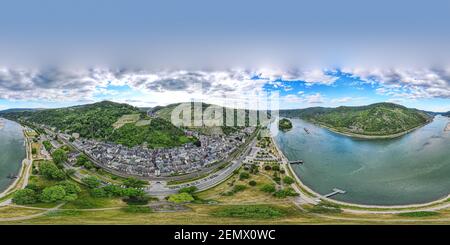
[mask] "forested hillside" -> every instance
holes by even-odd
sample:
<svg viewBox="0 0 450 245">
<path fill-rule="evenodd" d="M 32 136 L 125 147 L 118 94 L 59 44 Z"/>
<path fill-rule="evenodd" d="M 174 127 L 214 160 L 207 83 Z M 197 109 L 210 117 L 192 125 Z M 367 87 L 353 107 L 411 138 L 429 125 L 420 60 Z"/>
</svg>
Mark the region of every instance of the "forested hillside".
<svg viewBox="0 0 450 245">
<path fill-rule="evenodd" d="M 378 103 L 373 105 L 353 107 L 343 106 L 335 108 L 323 108 L 319 107 L 296 110 L 284 110 L 280 111 L 280 115 L 286 117 L 298 117 L 306 120 L 332 129 L 339 132 L 372 136 L 380 136 L 396 134 L 409 130 L 424 124 L 431 120 L 431 116 L 421 111 L 414 109 L 410 109 L 403 106 L 391 103 Z"/>
<path fill-rule="evenodd" d="M 159 119 L 149 118 L 146 113 L 131 105 L 116 103 L 107 101 L 97 103 L 65 108 L 51 109 L 35 111 L 4 112 L 1 116 L 18 121 L 22 120 L 55 128 L 62 132 L 71 133 L 79 133 L 81 137 L 101 140 L 110 141 L 132 147 L 133 146 L 147 143 L 148 147 L 169 147 L 178 146 L 196 139 L 186 137 L 182 130 L 163 120 Z M 125 115 L 136 115 L 138 120 L 128 123 L 122 123 L 120 127 L 113 127 Z"/>
</svg>

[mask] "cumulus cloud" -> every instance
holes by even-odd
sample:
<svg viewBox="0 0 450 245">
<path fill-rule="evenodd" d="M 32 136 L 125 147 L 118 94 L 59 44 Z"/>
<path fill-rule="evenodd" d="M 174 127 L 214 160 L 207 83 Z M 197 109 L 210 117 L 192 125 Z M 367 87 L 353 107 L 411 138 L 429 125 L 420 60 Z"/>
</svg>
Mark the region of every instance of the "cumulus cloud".
<svg viewBox="0 0 450 245">
<path fill-rule="evenodd" d="M 336 98 L 331 100 L 331 103 L 335 104 L 346 103 L 351 101 L 354 99 L 351 97 L 343 97 L 341 98 Z"/>
<path fill-rule="evenodd" d="M 106 86 L 106 81 L 97 79 L 95 70 L 89 69 L 74 69 L 66 70 L 53 68 L 43 69 L 26 69 L 0 68 L 0 98 L 14 100 L 28 100 L 41 99 L 50 101 L 83 100 L 87 100 L 92 99 L 94 94 L 98 89 Z"/>
<path fill-rule="evenodd" d="M 323 97 L 320 93 L 316 93 L 314 94 L 305 96 L 306 102 L 310 104 L 320 104 L 325 102 Z"/>
<path fill-rule="evenodd" d="M 450 98 L 450 68 L 432 68 L 404 69 L 400 68 L 396 69 L 392 68 L 344 68 L 342 71 L 373 85 L 378 86 L 377 93 L 397 97 L 401 97 L 409 99 L 432 98 Z"/>
<path fill-rule="evenodd" d="M 284 81 L 301 81 L 306 83 L 306 85 L 321 84 L 328 85 L 332 84 L 339 78 L 331 74 L 334 72 L 328 70 L 316 69 L 301 70 L 297 69 L 290 70 L 272 69 L 261 69 L 256 72 L 256 74 L 259 78 L 264 79 L 271 81 L 283 80 Z"/>
</svg>

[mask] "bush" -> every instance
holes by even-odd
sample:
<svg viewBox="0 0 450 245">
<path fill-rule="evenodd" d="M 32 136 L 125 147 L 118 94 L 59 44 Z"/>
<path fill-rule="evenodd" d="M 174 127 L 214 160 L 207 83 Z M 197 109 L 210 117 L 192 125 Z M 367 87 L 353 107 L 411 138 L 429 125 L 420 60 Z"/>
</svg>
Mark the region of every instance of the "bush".
<svg viewBox="0 0 450 245">
<path fill-rule="evenodd" d="M 129 213 L 152 213 L 153 211 L 150 207 L 144 206 L 126 206 L 128 207 L 124 207 L 122 210 Z"/>
<path fill-rule="evenodd" d="M 289 196 L 298 196 L 298 193 L 295 192 L 294 189 L 290 188 L 285 188 L 287 189 L 283 189 L 275 192 L 273 195 L 278 198 L 285 198 Z"/>
<path fill-rule="evenodd" d="M 439 215 L 439 212 L 431 211 L 415 211 L 417 212 L 413 212 L 399 213 L 398 216 L 407 217 L 427 217 Z"/>
<path fill-rule="evenodd" d="M 29 189 L 30 189 L 36 192 L 36 193 L 40 193 L 42 190 L 43 189 L 39 186 L 35 184 L 31 183 L 30 183 L 24 188 Z"/>
<path fill-rule="evenodd" d="M 178 203 L 186 203 L 194 201 L 194 200 L 193 196 L 187 193 L 180 193 L 178 194 L 174 194 L 169 196 L 168 200 L 169 202 Z"/>
<path fill-rule="evenodd" d="M 149 183 L 146 181 L 135 178 L 129 177 L 123 181 L 123 183 L 126 187 L 133 188 L 141 188 L 145 185 Z"/>
<path fill-rule="evenodd" d="M 286 215 L 287 213 L 286 211 L 280 208 L 275 207 L 266 205 L 251 205 L 249 206 L 238 206 L 221 208 L 217 210 L 212 213 L 213 216 L 224 217 L 243 218 L 256 219 L 254 218 L 261 219 L 265 219 L 281 217 Z"/>
<path fill-rule="evenodd" d="M 192 194 L 194 193 L 199 189 L 195 186 L 189 186 L 191 187 L 186 187 L 182 188 L 177 192 L 179 193 L 185 193 Z"/>
<path fill-rule="evenodd" d="M 290 185 L 294 183 L 295 182 L 294 179 L 288 176 L 286 176 L 283 178 L 283 182 L 286 184 Z"/>
<path fill-rule="evenodd" d="M 236 185 L 234 186 L 232 191 L 235 193 L 245 190 L 247 187 L 244 185 Z"/>
<path fill-rule="evenodd" d="M 256 181 L 253 180 L 249 182 L 249 185 L 252 186 L 256 186 L 257 182 L 256 184 Z"/>
<path fill-rule="evenodd" d="M 273 168 L 269 165 L 267 165 L 263 168 L 267 171 L 269 171 Z"/>
<path fill-rule="evenodd" d="M 241 174 L 240 172 L 239 179 L 242 180 L 250 178 L 250 174 L 246 172 L 242 172 Z"/>
<path fill-rule="evenodd" d="M 123 188 L 117 185 L 108 185 L 102 188 L 107 194 L 111 196 L 115 196 L 117 197 L 122 196 Z"/>
<path fill-rule="evenodd" d="M 272 165 L 272 170 L 276 171 L 280 171 L 280 167 L 278 165 L 274 165 L 273 167 Z"/>
<path fill-rule="evenodd" d="M 282 179 L 278 176 L 274 176 L 273 179 L 275 182 L 279 184 L 281 180 Z"/>
<path fill-rule="evenodd" d="M 12 200 L 15 204 L 24 205 L 29 204 L 33 204 L 37 202 L 38 200 L 38 196 L 34 190 L 26 188 L 27 189 L 18 190 L 17 193 L 16 191 Z"/>
<path fill-rule="evenodd" d="M 309 209 L 310 212 L 317 213 L 332 214 L 341 213 L 342 211 L 339 206 L 332 204 L 322 202 L 318 204 Z"/>
<path fill-rule="evenodd" d="M 104 188 L 97 188 L 95 189 L 91 189 L 89 192 L 92 197 L 99 198 L 104 198 L 109 197 L 108 191 L 107 193 Z"/>
<path fill-rule="evenodd" d="M 275 186 L 271 184 L 264 184 L 266 185 L 262 186 L 260 190 L 264 192 L 271 193 L 275 192 L 276 190 Z"/>
<path fill-rule="evenodd" d="M 76 170 L 74 169 L 68 169 L 67 168 L 66 173 L 68 176 L 73 176 L 76 172 Z"/>
</svg>

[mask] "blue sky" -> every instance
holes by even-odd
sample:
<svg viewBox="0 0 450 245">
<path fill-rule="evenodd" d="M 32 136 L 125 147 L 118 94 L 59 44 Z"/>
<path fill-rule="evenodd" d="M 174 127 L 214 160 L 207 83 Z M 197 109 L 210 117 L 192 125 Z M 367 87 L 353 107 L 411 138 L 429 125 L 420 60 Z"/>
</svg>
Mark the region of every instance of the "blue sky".
<svg viewBox="0 0 450 245">
<path fill-rule="evenodd" d="M 316 106 L 363 105 L 377 102 L 388 101 L 422 109 L 438 111 L 450 110 L 450 1 L 443 0 L 413 1 L 361 1 L 353 0 L 331 1 L 298 1 L 290 0 L 270 1 L 258 0 L 240 1 L 236 0 L 220 1 L 194 0 L 149 1 L 139 0 L 43 0 L 39 1 L 25 0 L 0 1 L 0 109 L 23 107 L 57 107 L 88 103 L 106 99 L 141 106 L 161 105 L 198 98 L 217 104 L 224 95 L 236 100 L 258 93 L 279 92 L 281 108 L 294 108 Z"/>
</svg>

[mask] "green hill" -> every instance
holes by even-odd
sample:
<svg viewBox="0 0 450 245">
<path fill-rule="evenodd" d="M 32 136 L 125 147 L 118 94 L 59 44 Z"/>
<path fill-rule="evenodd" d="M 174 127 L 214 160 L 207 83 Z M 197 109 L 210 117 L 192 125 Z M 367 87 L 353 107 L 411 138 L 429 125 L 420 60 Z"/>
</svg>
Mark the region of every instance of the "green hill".
<svg viewBox="0 0 450 245">
<path fill-rule="evenodd" d="M 81 137 L 88 138 L 92 138 L 105 141 L 110 141 L 131 147 L 145 143 L 151 148 L 158 147 L 175 147 L 194 140 L 196 140 L 185 136 L 184 132 L 167 121 L 159 118 L 150 118 L 140 109 L 127 104 L 121 104 L 107 101 L 97 103 L 65 108 L 41 110 L 37 111 L 26 111 L 6 113 L 2 116 L 18 121 L 23 121 L 46 125 L 67 133 L 79 133 Z"/>
<path fill-rule="evenodd" d="M 249 124 L 249 116 L 250 112 L 254 112 L 259 115 L 258 111 L 247 110 L 243 109 L 233 109 L 234 113 L 233 121 L 235 126 L 206 127 L 202 126 L 190 127 L 191 130 L 194 130 L 204 134 L 208 134 L 217 133 L 222 134 L 222 133 L 226 134 L 234 132 L 240 128 L 237 124 L 237 115 L 241 113 L 245 114 L 245 125 L 248 126 Z M 190 102 L 186 102 L 184 103 L 180 103 L 172 104 L 165 106 L 159 106 L 155 107 L 152 111 L 156 116 L 164 119 L 170 122 L 171 118 L 172 112 L 178 105 L 188 106 Z M 226 108 L 224 107 L 218 106 L 222 113 L 223 121 L 223 125 L 227 125 L 226 122 Z M 197 104 L 197 106 L 201 106 L 203 113 L 209 106 L 217 106 L 215 105 L 205 103 L 201 103 L 201 105 Z M 192 108 L 191 113 L 192 121 L 194 118 L 194 104 L 192 103 Z M 259 119 L 258 119 L 256 124 L 260 124 Z M 195 102 L 196 103 L 200 102 Z"/>
<path fill-rule="evenodd" d="M 295 110 L 284 110 L 280 111 L 280 115 L 286 117 L 298 117 L 331 129 L 331 130 L 346 134 L 357 136 L 394 136 L 398 134 L 404 133 L 410 130 L 425 124 L 431 120 L 431 116 L 424 112 L 414 109 L 410 109 L 403 106 L 391 103 L 377 103 L 372 105 L 353 107 L 343 106 L 335 108 L 326 108 L 318 107 Z"/>
<path fill-rule="evenodd" d="M 450 117 L 450 111 L 448 112 L 441 114 L 444 116 Z"/>
</svg>

